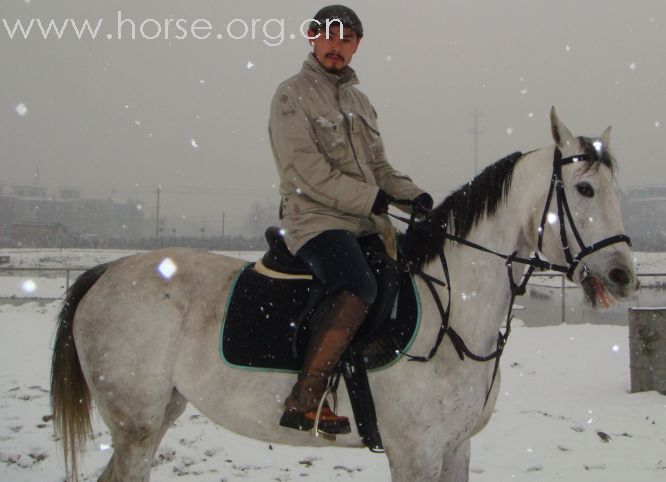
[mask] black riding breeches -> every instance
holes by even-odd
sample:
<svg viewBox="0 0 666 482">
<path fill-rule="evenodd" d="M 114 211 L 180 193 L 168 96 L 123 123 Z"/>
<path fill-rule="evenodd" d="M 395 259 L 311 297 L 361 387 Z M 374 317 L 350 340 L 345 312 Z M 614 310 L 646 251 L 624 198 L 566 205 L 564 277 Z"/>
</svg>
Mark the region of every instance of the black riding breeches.
<svg viewBox="0 0 666 482">
<path fill-rule="evenodd" d="M 348 291 L 358 296 L 369 305 L 373 304 L 377 296 L 377 281 L 366 260 L 358 240 L 354 234 L 345 230 L 327 230 L 309 241 L 295 254 L 298 258 L 305 262 L 322 284 L 327 294 L 332 294 L 342 291 Z"/>
</svg>

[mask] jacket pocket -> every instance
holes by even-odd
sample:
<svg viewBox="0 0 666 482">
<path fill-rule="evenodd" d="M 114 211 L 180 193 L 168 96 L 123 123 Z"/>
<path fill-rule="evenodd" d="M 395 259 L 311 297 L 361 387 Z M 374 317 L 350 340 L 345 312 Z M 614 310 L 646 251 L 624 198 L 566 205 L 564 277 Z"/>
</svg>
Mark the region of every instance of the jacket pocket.
<svg viewBox="0 0 666 482">
<path fill-rule="evenodd" d="M 360 116 L 363 120 L 365 124 L 370 131 L 371 135 L 372 133 L 374 137 L 380 137 L 380 134 L 377 122 L 374 118 L 366 114 L 360 114 Z"/>
<path fill-rule="evenodd" d="M 359 117 L 363 120 L 364 134 L 368 146 L 374 159 L 382 158 L 382 152 L 383 146 L 378 125 L 374 117 L 364 114 L 359 114 Z"/>
<path fill-rule="evenodd" d="M 348 156 L 349 148 L 345 128 L 343 115 L 337 111 L 331 111 L 331 112 L 321 115 L 314 120 L 315 128 L 317 135 L 317 140 L 322 151 L 333 161 L 337 164 Z"/>
</svg>

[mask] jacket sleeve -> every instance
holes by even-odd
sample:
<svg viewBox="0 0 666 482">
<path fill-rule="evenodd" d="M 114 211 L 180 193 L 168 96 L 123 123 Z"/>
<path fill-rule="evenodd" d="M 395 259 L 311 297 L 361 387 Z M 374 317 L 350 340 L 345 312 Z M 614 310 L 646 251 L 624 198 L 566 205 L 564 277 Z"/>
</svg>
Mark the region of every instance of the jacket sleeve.
<svg viewBox="0 0 666 482">
<path fill-rule="evenodd" d="M 391 166 L 387 160 L 383 143 L 377 126 L 376 113 L 373 107 L 374 118 L 363 118 L 368 124 L 368 128 L 372 131 L 375 136 L 374 140 L 374 151 L 375 155 L 371 166 L 378 184 L 380 188 L 396 199 L 407 199 L 412 200 L 420 194 L 425 192 L 413 183 L 410 177 L 398 171 Z M 409 209 L 402 209 L 408 212 Z"/>
<path fill-rule="evenodd" d="M 281 85 L 277 90 L 272 100 L 269 124 L 269 134 L 275 158 L 282 175 L 303 194 L 324 205 L 357 216 L 369 216 L 379 188 L 357 180 L 344 174 L 330 164 L 324 154 L 319 151 L 314 131 L 309 118 L 295 95 L 288 86 Z"/>
</svg>

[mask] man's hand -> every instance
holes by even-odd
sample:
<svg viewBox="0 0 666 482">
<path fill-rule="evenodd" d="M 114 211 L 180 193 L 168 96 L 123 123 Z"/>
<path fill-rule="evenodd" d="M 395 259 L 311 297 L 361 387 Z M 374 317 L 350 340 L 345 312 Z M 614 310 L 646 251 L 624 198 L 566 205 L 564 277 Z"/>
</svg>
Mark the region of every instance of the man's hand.
<svg viewBox="0 0 666 482">
<path fill-rule="evenodd" d="M 416 214 L 427 214 L 432 210 L 434 202 L 432 196 L 427 193 L 422 193 L 416 197 L 413 201 L 413 209 Z"/>
</svg>

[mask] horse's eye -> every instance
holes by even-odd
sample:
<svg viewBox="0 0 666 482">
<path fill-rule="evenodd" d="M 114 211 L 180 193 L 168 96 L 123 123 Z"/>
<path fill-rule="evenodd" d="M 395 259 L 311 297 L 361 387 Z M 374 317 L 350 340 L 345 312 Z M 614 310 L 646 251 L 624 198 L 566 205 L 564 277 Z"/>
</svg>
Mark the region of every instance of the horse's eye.
<svg viewBox="0 0 666 482">
<path fill-rule="evenodd" d="M 576 187 L 578 191 L 582 196 L 590 198 L 594 196 L 595 194 L 594 188 L 587 182 L 581 182 L 576 185 Z"/>
</svg>

